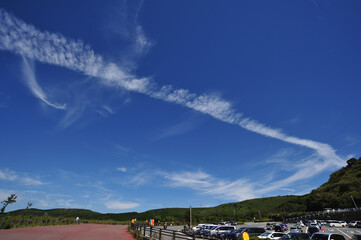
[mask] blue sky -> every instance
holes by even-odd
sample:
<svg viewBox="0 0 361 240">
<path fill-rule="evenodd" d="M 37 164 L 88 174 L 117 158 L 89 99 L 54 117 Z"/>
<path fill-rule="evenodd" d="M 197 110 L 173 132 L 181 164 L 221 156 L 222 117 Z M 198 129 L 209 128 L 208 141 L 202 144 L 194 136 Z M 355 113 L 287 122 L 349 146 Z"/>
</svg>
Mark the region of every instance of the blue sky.
<svg viewBox="0 0 361 240">
<path fill-rule="evenodd" d="M 25 207 L 30 200 L 35 208 L 85 208 L 100 212 L 118 212 L 139 211 L 167 207 L 210 206 L 260 197 L 307 193 L 327 181 L 330 173 L 341 168 L 350 157 L 360 157 L 361 137 L 361 80 L 361 33 L 359 29 L 361 21 L 361 4 L 356 1 L 215 1 L 38 1 L 4 1 L 0 2 L 0 74 L 1 78 L 0 99 L 0 196 L 2 200 L 12 193 L 18 194 L 18 202 L 8 207 L 8 211 Z"/>
</svg>

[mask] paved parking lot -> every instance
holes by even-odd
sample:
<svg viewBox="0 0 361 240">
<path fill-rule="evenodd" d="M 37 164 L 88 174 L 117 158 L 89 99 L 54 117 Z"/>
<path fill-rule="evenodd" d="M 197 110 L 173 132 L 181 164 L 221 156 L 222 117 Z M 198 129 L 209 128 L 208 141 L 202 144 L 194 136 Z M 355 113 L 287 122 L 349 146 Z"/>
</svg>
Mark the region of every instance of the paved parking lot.
<svg viewBox="0 0 361 240">
<path fill-rule="evenodd" d="M 350 239 L 351 238 L 353 234 L 357 233 L 361 234 L 361 228 L 338 227 L 329 227 L 325 225 L 323 227 L 325 231 L 325 232 L 340 233 L 345 236 L 346 239 Z M 249 226 L 247 227 L 261 227 L 265 228 L 266 226 L 266 222 L 259 223 L 249 222 L 242 225 L 238 225 L 236 226 L 237 228 Z M 168 229 L 171 230 L 176 230 L 183 229 L 183 226 L 169 226 Z M 290 224 L 287 224 L 288 228 L 289 228 L 294 225 Z M 303 232 L 307 231 L 306 230 L 306 227 L 303 227 Z M 276 222 L 276 224 L 279 224 L 281 222 Z M 271 230 L 266 230 L 269 231 Z"/>
<path fill-rule="evenodd" d="M 321 226 L 324 228 L 325 232 L 327 232 L 340 233 L 346 237 L 346 239 L 350 239 L 354 233 L 361 233 L 361 228 L 357 228 L 341 227 L 329 227 L 325 225 Z M 254 223 L 250 222 L 252 223 L 246 223 L 243 225 L 238 225 L 237 228 L 245 226 L 260 227 L 266 228 L 266 223 Z M 292 226 L 292 224 L 287 224 L 288 228 Z M 303 227 L 303 231 L 305 232 L 306 231 L 306 227 Z M 278 222 L 277 224 L 279 224 Z"/>
</svg>

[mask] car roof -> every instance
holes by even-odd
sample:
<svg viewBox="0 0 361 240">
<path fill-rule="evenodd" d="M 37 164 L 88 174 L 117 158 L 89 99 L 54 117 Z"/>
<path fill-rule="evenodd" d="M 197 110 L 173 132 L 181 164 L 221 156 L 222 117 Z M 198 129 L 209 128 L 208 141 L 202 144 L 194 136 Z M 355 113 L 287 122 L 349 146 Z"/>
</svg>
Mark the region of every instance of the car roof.
<svg viewBox="0 0 361 240">
<path fill-rule="evenodd" d="M 316 232 L 313 234 L 322 235 L 327 235 L 334 234 L 343 235 L 341 233 L 333 232 Z"/>
</svg>

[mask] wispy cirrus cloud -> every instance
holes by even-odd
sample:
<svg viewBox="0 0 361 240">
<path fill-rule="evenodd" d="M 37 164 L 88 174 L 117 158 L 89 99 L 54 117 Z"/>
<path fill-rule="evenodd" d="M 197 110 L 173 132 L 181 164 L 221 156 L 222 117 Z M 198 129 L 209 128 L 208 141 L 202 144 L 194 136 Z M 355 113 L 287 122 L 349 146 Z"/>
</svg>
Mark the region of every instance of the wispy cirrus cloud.
<svg viewBox="0 0 361 240">
<path fill-rule="evenodd" d="M 181 122 L 177 123 L 173 125 L 160 130 L 160 133 L 155 136 L 155 140 L 159 140 L 165 138 L 185 134 L 191 131 L 198 126 L 200 121 L 199 120 L 194 118 L 195 117 L 191 117 Z"/>
<path fill-rule="evenodd" d="M 230 102 L 225 100 L 218 96 L 203 94 L 195 94 L 186 89 L 176 89 L 171 86 L 159 86 L 149 78 L 145 77 L 138 77 L 128 72 L 127 68 L 112 62 L 106 62 L 101 55 L 95 53 L 91 48 L 80 41 L 76 41 L 67 38 L 62 35 L 39 30 L 33 26 L 26 23 L 1 9 L 0 28 L 0 49 L 10 51 L 19 55 L 45 63 L 67 68 L 97 79 L 100 83 L 112 88 L 120 88 L 131 91 L 148 95 L 150 97 L 177 104 L 202 113 L 206 114 L 226 123 L 236 125 L 246 130 L 268 137 L 313 150 L 315 152 L 307 162 L 316 166 L 311 173 L 305 174 L 302 165 L 295 169 L 295 173 L 291 176 L 281 181 L 277 182 L 277 186 L 281 187 L 297 180 L 311 177 L 323 171 L 328 170 L 335 169 L 345 165 L 345 161 L 340 157 L 330 145 L 312 140 L 289 135 L 278 129 L 275 129 L 250 118 L 243 117 L 243 114 L 235 110 Z M 144 37 L 141 27 L 139 31 L 139 40 L 136 41 L 140 49 L 148 44 L 141 39 Z"/>
<path fill-rule="evenodd" d="M 18 175 L 14 172 L 7 169 L 3 170 L 0 170 L 0 180 L 13 181 L 17 179 L 18 177 Z"/>
<path fill-rule="evenodd" d="M 49 100 L 49 96 L 45 93 L 36 80 L 35 74 L 34 72 L 34 68 L 33 64 L 28 61 L 25 57 L 23 57 L 23 61 L 22 70 L 26 84 L 31 91 L 34 96 L 40 99 L 43 103 L 47 104 L 47 105 L 57 109 L 66 109 L 66 104 L 61 105 L 56 103 L 54 103 Z"/>
<path fill-rule="evenodd" d="M 239 179 L 234 181 L 215 178 L 202 171 L 190 172 L 179 172 L 165 173 L 167 172 L 160 173 L 167 181 L 167 186 L 177 188 L 189 188 L 197 191 L 203 194 L 211 195 L 216 196 L 222 196 L 223 199 L 240 201 L 243 200 L 257 197 L 256 190 L 254 183 L 251 183 L 245 179 Z"/>
<path fill-rule="evenodd" d="M 7 181 L 16 181 L 20 184 L 25 185 L 32 185 L 30 186 L 43 185 L 48 183 L 42 181 L 38 178 L 37 177 L 35 178 L 27 176 L 27 174 L 19 173 L 17 173 L 8 169 L 4 169 L 6 170 L 0 170 L 0 180 Z"/>
<path fill-rule="evenodd" d="M 44 185 L 48 183 L 42 181 L 38 179 L 36 179 L 29 177 L 23 177 L 21 180 L 24 185 L 32 185 L 30 186 Z"/>
</svg>

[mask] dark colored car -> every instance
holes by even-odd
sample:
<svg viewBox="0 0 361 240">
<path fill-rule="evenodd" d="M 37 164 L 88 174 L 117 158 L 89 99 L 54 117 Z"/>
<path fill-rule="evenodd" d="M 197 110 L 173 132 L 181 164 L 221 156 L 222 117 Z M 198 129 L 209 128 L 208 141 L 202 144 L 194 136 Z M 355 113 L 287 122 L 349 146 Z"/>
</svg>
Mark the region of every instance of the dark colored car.
<svg viewBox="0 0 361 240">
<path fill-rule="evenodd" d="M 256 227 L 248 227 L 246 228 L 240 228 L 233 231 L 229 233 L 229 238 L 232 239 L 240 239 L 245 231 L 246 232 L 247 232 L 250 237 L 253 236 L 258 236 L 265 232 L 265 230 L 264 228 Z"/>
<path fill-rule="evenodd" d="M 275 225 L 274 227 L 274 231 L 277 232 L 283 232 L 283 227 L 279 225 Z"/>
<path fill-rule="evenodd" d="M 317 227 L 313 227 L 309 226 L 311 227 L 307 227 L 307 232 L 311 237 L 315 232 L 319 232 L 319 228 Z"/>
<path fill-rule="evenodd" d="M 281 236 L 281 240 L 310 240 L 310 238 L 309 234 L 305 233 L 289 232 L 291 233 L 288 233 L 282 237 Z"/>
</svg>

